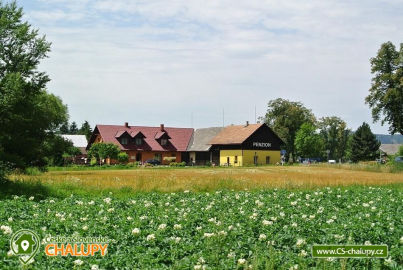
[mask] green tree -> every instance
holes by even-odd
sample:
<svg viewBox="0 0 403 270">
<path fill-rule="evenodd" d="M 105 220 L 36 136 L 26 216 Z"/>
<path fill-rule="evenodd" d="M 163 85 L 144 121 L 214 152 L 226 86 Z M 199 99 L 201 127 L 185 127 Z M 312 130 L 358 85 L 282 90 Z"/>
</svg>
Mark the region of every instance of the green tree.
<svg viewBox="0 0 403 270">
<path fill-rule="evenodd" d="M 346 128 L 346 122 L 340 118 L 335 116 L 330 117 L 324 117 L 320 118 L 318 122 L 318 126 L 320 130 L 320 134 L 324 140 L 326 150 L 329 150 L 329 159 L 344 159 L 346 154 L 348 135 L 351 131 Z"/>
<path fill-rule="evenodd" d="M 115 159 L 116 159 L 118 154 L 120 150 L 118 146 L 112 143 L 94 143 L 96 144 L 92 144 L 88 152 L 88 157 L 93 157 L 99 160 L 99 164 L 102 165 L 102 160 L 106 158 Z"/>
<path fill-rule="evenodd" d="M 375 75 L 372 79 L 372 85 L 365 100 L 372 110 L 372 117 L 375 122 L 380 121 L 383 126 L 386 122 L 389 124 L 389 130 L 391 134 L 398 133 L 403 134 L 403 52 L 403 43 L 400 44 L 400 52 L 396 51 L 395 47 L 392 42 L 383 43 L 377 54 L 377 56 L 370 59 L 371 65 L 371 73 Z"/>
<path fill-rule="evenodd" d="M 323 139 L 316 131 L 316 127 L 309 123 L 304 123 L 296 133 L 295 143 L 295 147 L 297 155 L 307 158 L 315 158 L 323 156 L 324 147 L 324 143 Z"/>
<path fill-rule="evenodd" d="M 269 101 L 268 105 L 268 109 L 266 115 L 261 119 L 270 126 L 277 135 L 286 143 L 285 147 L 287 152 L 287 158 L 291 154 L 293 162 L 295 158 L 295 140 L 296 134 L 302 124 L 307 123 L 315 123 L 316 119 L 312 112 L 308 109 L 300 102 L 294 102 L 284 99 L 279 98 L 274 100 Z"/>
<path fill-rule="evenodd" d="M 87 139 L 88 140 L 89 140 L 92 134 L 92 129 L 88 121 L 86 121 L 82 124 L 81 128 L 80 128 L 78 133 L 82 135 L 85 135 Z"/>
<path fill-rule="evenodd" d="M 127 163 L 129 160 L 129 155 L 125 152 L 120 152 L 117 157 L 117 158 L 120 164 L 121 163 Z"/>
<path fill-rule="evenodd" d="M 0 160 L 10 163 L 15 167 L 23 168 L 27 166 L 44 166 L 46 163 L 42 148 L 47 138 L 57 131 L 60 125 L 67 120 L 67 108 L 58 97 L 46 92 L 46 85 L 50 78 L 45 73 L 37 70 L 41 60 L 45 58 L 50 50 L 50 43 L 46 42 L 45 38 L 38 35 L 38 30 L 32 29 L 29 23 L 22 21 L 23 14 L 22 9 L 17 7 L 15 2 L 4 4 L 0 1 L 0 122 Z"/>
<path fill-rule="evenodd" d="M 69 134 L 76 135 L 79 133 L 79 130 L 77 126 L 76 122 L 73 121 L 70 126 L 69 130 Z"/>
<path fill-rule="evenodd" d="M 62 134 L 69 134 L 70 132 L 69 128 L 69 124 L 67 121 L 61 125 L 59 129 L 59 132 L 57 133 Z"/>
<path fill-rule="evenodd" d="M 47 165 L 52 166 L 61 166 L 65 164 L 66 158 L 70 158 L 82 154 L 79 148 L 73 146 L 72 142 L 64 139 L 60 136 L 56 135 L 48 138 L 45 142 L 42 148 L 44 152 L 44 157 L 46 155 Z"/>
<path fill-rule="evenodd" d="M 372 132 L 368 124 L 364 122 L 357 130 L 354 134 L 352 139 L 351 146 L 351 158 L 353 162 L 373 160 L 377 157 L 377 153 L 379 150 L 380 142 L 376 138 L 376 137 Z"/>
</svg>

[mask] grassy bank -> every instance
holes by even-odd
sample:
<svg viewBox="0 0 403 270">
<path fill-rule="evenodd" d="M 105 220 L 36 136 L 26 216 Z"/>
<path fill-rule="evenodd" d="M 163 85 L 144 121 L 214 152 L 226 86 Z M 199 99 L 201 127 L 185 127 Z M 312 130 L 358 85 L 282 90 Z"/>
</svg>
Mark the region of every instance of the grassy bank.
<svg viewBox="0 0 403 270">
<path fill-rule="evenodd" d="M 260 190 L 277 188 L 292 189 L 309 189 L 330 186 L 344 186 L 365 185 L 369 186 L 382 185 L 398 185 L 403 184 L 403 174 L 393 173 L 384 173 L 355 170 L 345 168 L 312 166 L 267 166 L 269 167 L 246 168 L 173 168 L 168 169 L 144 168 L 139 168 L 135 170 L 99 170 L 77 171 L 51 171 L 36 175 L 27 175 L 17 174 L 9 176 L 11 182 L 0 191 L 2 196 L 26 193 L 30 195 L 40 194 L 44 197 L 50 196 L 63 197 L 75 194 L 101 196 L 112 192 L 127 196 L 136 192 L 147 192 L 151 191 L 166 192 L 174 192 L 188 190 L 198 192 L 221 190 Z"/>
</svg>

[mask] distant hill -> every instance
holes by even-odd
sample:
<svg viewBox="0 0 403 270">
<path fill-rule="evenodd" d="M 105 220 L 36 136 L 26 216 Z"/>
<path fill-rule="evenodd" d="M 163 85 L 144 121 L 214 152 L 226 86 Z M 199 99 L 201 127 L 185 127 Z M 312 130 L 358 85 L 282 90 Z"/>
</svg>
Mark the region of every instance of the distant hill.
<svg viewBox="0 0 403 270">
<path fill-rule="evenodd" d="M 380 144 L 403 144 L 403 135 L 397 134 L 399 135 L 391 135 L 375 134 L 377 139 L 382 143 Z"/>
</svg>

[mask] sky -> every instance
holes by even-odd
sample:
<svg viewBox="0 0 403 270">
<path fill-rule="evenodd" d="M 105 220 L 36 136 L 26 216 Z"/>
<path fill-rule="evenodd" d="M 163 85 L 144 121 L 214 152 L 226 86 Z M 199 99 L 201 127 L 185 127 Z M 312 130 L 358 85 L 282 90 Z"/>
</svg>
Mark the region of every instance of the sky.
<svg viewBox="0 0 403 270">
<path fill-rule="evenodd" d="M 338 115 L 354 130 L 365 121 L 370 123 L 373 132 L 387 134 L 388 127 L 372 123 L 371 112 L 364 100 L 371 85 L 370 57 L 375 56 L 381 44 L 391 40 L 397 47 L 403 40 L 403 0 L 364 0 L 360 1 L 342 0 L 289 0 L 285 1 L 183 0 L 132 0 L 27 0 L 16 2 L 24 8 L 24 17 L 52 43 L 52 50 L 39 68 L 47 72 L 51 79 L 47 90 L 61 97 L 69 109 L 70 120 L 80 124 L 87 119 L 92 126 L 96 124 L 123 124 L 153 126 L 159 125 L 197 128 L 223 125 L 223 115 L 225 124 L 255 123 L 255 107 L 257 117 L 265 115 L 268 101 L 278 98 L 300 101 L 318 117 Z"/>
</svg>

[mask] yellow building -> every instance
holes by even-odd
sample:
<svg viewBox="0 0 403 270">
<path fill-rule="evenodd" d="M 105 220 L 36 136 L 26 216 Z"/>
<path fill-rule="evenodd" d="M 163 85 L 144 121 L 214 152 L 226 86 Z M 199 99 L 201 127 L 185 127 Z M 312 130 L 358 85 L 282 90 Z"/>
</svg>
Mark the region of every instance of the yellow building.
<svg viewBox="0 0 403 270">
<path fill-rule="evenodd" d="M 226 127 L 209 142 L 212 146 L 212 150 L 219 151 L 219 166 L 241 166 L 256 165 L 275 164 L 280 162 L 281 158 L 280 150 L 283 143 L 281 139 L 265 124 L 248 124 L 248 122 L 244 125 L 234 125 Z"/>
</svg>

